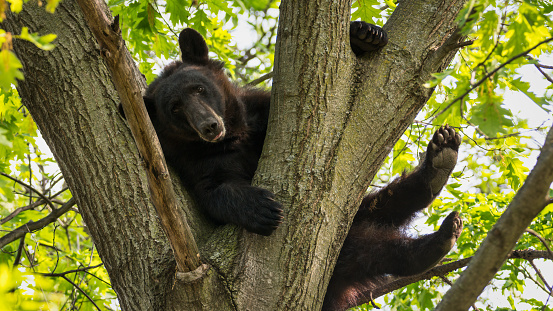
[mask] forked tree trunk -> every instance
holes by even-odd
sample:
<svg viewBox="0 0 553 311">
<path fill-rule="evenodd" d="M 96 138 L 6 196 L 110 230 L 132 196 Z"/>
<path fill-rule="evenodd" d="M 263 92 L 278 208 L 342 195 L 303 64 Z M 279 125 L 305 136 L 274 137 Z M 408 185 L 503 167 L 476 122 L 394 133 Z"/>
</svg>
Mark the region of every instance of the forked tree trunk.
<svg viewBox="0 0 553 311">
<path fill-rule="evenodd" d="M 24 105 L 28 108 L 57 160 L 104 262 L 124 310 L 317 310 L 321 306 L 327 284 L 340 248 L 362 195 L 390 149 L 433 92 L 423 86 L 433 72 L 443 71 L 456 51 L 455 18 L 465 1 L 402 1 L 385 27 L 389 35 L 389 44 L 381 51 L 358 61 L 350 50 L 348 36 L 351 1 L 338 0 L 312 1 L 284 0 L 281 4 L 270 128 L 255 182 L 274 191 L 287 210 L 285 222 L 271 237 L 262 237 L 232 226 L 215 227 L 189 204 L 190 200 L 177 184 L 177 191 L 200 250 L 202 260 L 211 267 L 201 278 L 190 281 L 174 280 L 175 262 L 150 200 L 145 172 L 125 121 L 117 111 L 118 99 L 96 43 L 74 1 L 62 1 L 54 16 L 29 3 L 21 14 L 9 16 L 2 26 L 9 31 L 19 33 L 22 26 L 29 26 L 33 32 L 58 34 L 57 48 L 49 52 L 42 51 L 28 43 L 17 41 L 13 47 L 24 65 L 25 81 L 20 82 L 19 89 Z"/>
</svg>

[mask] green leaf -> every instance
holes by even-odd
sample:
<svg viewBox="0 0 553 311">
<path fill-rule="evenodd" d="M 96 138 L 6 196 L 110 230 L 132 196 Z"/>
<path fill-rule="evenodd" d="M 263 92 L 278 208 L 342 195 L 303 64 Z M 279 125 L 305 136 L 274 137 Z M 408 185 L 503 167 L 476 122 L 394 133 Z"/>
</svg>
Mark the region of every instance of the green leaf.
<svg viewBox="0 0 553 311">
<path fill-rule="evenodd" d="M 191 15 L 188 9 L 186 9 L 190 7 L 190 1 L 170 0 L 166 0 L 166 11 L 170 12 L 169 19 L 173 24 L 184 23 L 182 24 L 187 24 Z"/>
<path fill-rule="evenodd" d="M 61 0 L 47 0 L 47 4 L 45 9 L 46 9 L 47 12 L 54 13 L 58 5 Z"/>
<path fill-rule="evenodd" d="M 380 17 L 381 11 L 375 8 L 375 6 L 380 5 L 379 1 L 375 0 L 358 0 L 353 3 L 352 8 L 354 11 L 351 17 L 352 20 L 361 20 L 366 22 L 370 22 L 378 25 L 378 20 Z"/>
<path fill-rule="evenodd" d="M 505 127 L 514 125 L 511 119 L 512 113 L 507 109 L 503 108 L 501 103 L 497 102 L 489 102 L 487 103 L 482 103 L 475 106 L 471 109 L 472 116 L 471 118 L 471 122 L 478 126 L 481 131 L 489 137 L 496 137 L 498 133 L 506 133 Z"/>
<path fill-rule="evenodd" d="M 530 170 L 524 166 L 522 161 L 515 157 L 504 157 L 502 164 L 505 166 L 505 170 L 503 172 L 504 176 L 509 180 L 511 186 L 514 190 L 518 190 L 526 178 L 526 173 Z"/>
<path fill-rule="evenodd" d="M 20 35 L 15 37 L 26 40 L 34 44 L 39 48 L 45 50 L 51 50 L 56 46 L 52 44 L 50 43 L 57 38 L 57 35 L 53 34 L 49 34 L 42 36 L 38 35 L 38 33 L 29 33 L 29 29 L 27 27 L 23 27 Z"/>
<path fill-rule="evenodd" d="M 18 13 L 22 10 L 23 0 L 8 0 L 8 1 L 10 4 L 10 10 L 14 13 Z"/>
<path fill-rule="evenodd" d="M 2 50 L 0 53 L 0 89 L 10 89 L 12 84 L 17 85 L 17 80 L 23 80 L 24 78 L 22 73 L 19 69 L 23 67 L 21 63 L 17 57 L 14 53 L 8 50 Z"/>
</svg>

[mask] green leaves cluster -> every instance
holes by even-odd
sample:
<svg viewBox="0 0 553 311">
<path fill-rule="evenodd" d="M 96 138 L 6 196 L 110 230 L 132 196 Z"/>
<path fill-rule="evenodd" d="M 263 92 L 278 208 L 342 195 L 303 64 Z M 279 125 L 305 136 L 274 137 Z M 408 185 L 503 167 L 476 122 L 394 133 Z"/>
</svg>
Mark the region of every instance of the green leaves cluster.
<svg viewBox="0 0 553 311">
<path fill-rule="evenodd" d="M 159 72 L 168 62 L 179 58 L 177 45 L 179 32 L 186 27 L 194 28 L 205 37 L 211 52 L 225 63 L 227 68 L 234 77 L 237 73 L 242 79 L 248 76 L 253 72 L 244 63 L 244 58 L 248 59 L 246 63 L 253 58 L 264 61 L 262 66 L 258 63 L 254 67 L 258 69 L 263 66 L 260 74 L 271 71 L 272 66 L 272 57 L 274 50 L 275 27 L 278 15 L 275 13 L 278 2 L 273 0 L 253 1 L 244 1 L 240 0 L 232 1 L 213 0 L 200 2 L 195 0 L 181 1 L 171 0 L 163 2 L 149 1 L 134 1 L 112 0 L 108 2 L 113 15 L 119 15 L 123 36 L 134 58 L 138 62 L 141 72 L 145 75 L 148 82 L 152 81 Z M 243 23 L 248 23 L 255 26 L 258 37 L 250 51 L 250 55 L 242 55 L 231 42 L 231 31 Z M 262 36 L 271 28 L 273 28 L 272 41 L 266 42 Z M 271 60 L 266 62 L 268 55 Z"/>
<path fill-rule="evenodd" d="M 435 231 L 446 214 L 454 210 L 462 212 L 465 227 L 454 252 L 448 256 L 454 260 L 471 256 L 522 184 L 531 165 L 526 159 L 536 155 L 538 147 L 533 142 L 544 134 L 545 127 L 533 128 L 506 103 L 506 91 L 515 91 L 526 95 L 532 104 L 551 116 L 551 92 L 538 93 L 520 73 L 521 66 L 542 66 L 542 56 L 551 54 L 552 42 L 541 43 L 552 37 L 550 14 L 553 7 L 548 1 L 499 1 L 471 0 L 459 18 L 464 33 L 473 43 L 463 48 L 451 67 L 427 83 L 437 90 L 423 112 L 398 142 L 374 183 L 378 185 L 388 182 L 405 170 L 412 170 L 437 126 L 448 123 L 464 134 L 464 140 L 453 181 L 425 214 L 426 226 Z M 245 84 L 272 71 L 279 1 L 269 0 L 188 0 L 182 1 L 110 0 L 108 4 L 114 15 L 119 15 L 123 37 L 141 71 L 150 83 L 168 62 L 178 58 L 177 37 L 181 29 L 192 26 L 207 38 L 212 56 L 224 61 L 232 78 Z M 26 235 L 20 252 L 19 242 L 10 243 L 0 251 L 0 300 L 5 310 L 36 310 L 41 308 L 55 310 L 96 310 L 88 298 L 62 277 L 46 277 L 40 273 L 57 273 L 89 267 L 101 263 L 77 208 L 43 229 Z M 26 40 L 45 50 L 53 48 L 55 35 L 34 33 L 35 29 L 24 28 L 21 34 L 12 34 L 0 29 L 0 171 L 29 184 L 51 199 L 57 208 L 72 197 L 63 185 L 63 177 L 53 168 L 54 160 L 41 152 L 37 129 L 12 86 L 22 79 L 20 62 L 12 51 L 12 40 Z M 0 175 L 0 229 L 3 235 L 30 221 L 37 221 L 50 213 L 45 204 L 29 208 L 4 221 L 12 213 L 37 201 L 36 193 Z M 533 270 L 525 260 L 509 260 L 491 285 L 491 292 L 503 295 L 506 303 L 515 309 L 521 304 L 529 308 L 551 310 L 544 302 L 525 295 L 525 286 L 531 283 L 544 287 L 539 279 L 531 278 Z M 382 299 L 389 310 L 432 310 L 448 286 L 439 278 L 410 285 Z M 104 267 L 65 275 L 78 285 L 103 309 L 118 309 L 116 299 Z M 353 2 L 352 19 L 360 19 L 382 25 L 396 8 L 397 0 L 357 0 Z M 553 241 L 553 208 L 549 207 L 534 220 L 531 227 L 548 241 Z M 534 236 L 524 235 L 517 245 L 518 249 L 544 249 Z M 237 44 L 233 32 L 247 29 L 251 35 L 249 42 Z M 16 13 L 21 10 L 23 0 L 9 0 L 10 10 Z M 484 310 L 501 310 L 485 299 L 478 302 Z M 59 0 L 46 1 L 45 9 L 53 11 Z M 458 270 L 447 277 L 453 282 L 458 274 Z M 0 19 L 4 17 L 4 8 L 0 4 Z M 373 308 L 367 305 L 359 310 Z"/>
<path fill-rule="evenodd" d="M 532 165 L 552 118 L 551 84 L 543 91 L 538 90 L 521 73 L 522 66 L 533 67 L 536 78 L 551 80 L 548 64 L 541 61 L 551 55 L 553 38 L 551 18 L 552 5 L 545 1 L 469 1 L 458 20 L 467 41 L 474 41 L 462 49 L 450 67 L 442 73 L 435 74 L 427 86 L 435 89 L 434 95 L 418 118 L 397 143 L 373 184 L 384 185 L 405 170 L 413 170 L 413 160 L 424 151 L 433 132 L 439 125 L 450 124 L 463 134 L 464 138 L 457 167 L 446 190 L 424 214 L 426 233 L 438 229 L 442 219 L 454 210 L 461 213 L 465 226 L 454 252 L 447 256 L 453 260 L 471 257 L 523 183 Z M 489 287 L 488 292 L 476 303 L 480 310 L 552 310 L 545 302 L 525 294 L 528 286 L 536 287 L 546 296 L 548 291 L 529 261 L 519 259 L 507 261 Z M 384 302 L 386 310 L 432 310 L 449 286 L 439 278 L 410 285 L 376 302 Z M 537 127 L 520 116 L 517 109 L 527 109 L 508 102 L 508 92 L 518 92 L 525 95 L 531 108 L 542 111 L 541 116 L 545 123 Z M 539 233 L 550 245 L 553 240 L 553 209 L 550 205 L 535 219 L 530 228 Z M 370 4 L 370 8 L 358 9 L 358 13 L 378 23 L 389 14 L 381 1 L 356 1 L 357 5 Z M 532 235 L 524 234 L 515 248 L 546 250 L 541 242 Z M 498 308 L 496 301 L 489 297 L 504 297 L 502 304 L 511 308 Z M 461 271 L 455 271 L 446 277 L 453 283 Z M 369 304 L 357 310 L 373 309 Z"/>
<path fill-rule="evenodd" d="M 536 95 L 530 88 L 530 83 L 521 79 L 518 69 L 525 65 L 539 65 L 537 59 L 545 53 L 550 54 L 553 47 L 549 42 L 553 40 L 552 23 L 546 12 L 549 8 L 542 2 L 481 1 L 471 1 L 461 14 L 459 18 L 463 31 L 473 43 L 462 49 L 455 66 L 443 74 L 437 74 L 428 86 L 435 86 L 441 83 L 433 100 L 429 102 L 428 117 L 438 124 L 448 123 L 456 125 L 466 124 L 474 126 L 481 136 L 491 138 L 522 128 L 513 113 L 504 103 L 504 95 L 507 90 L 521 91 L 536 105 L 543 109 L 543 113 L 551 113 L 550 95 Z"/>
</svg>

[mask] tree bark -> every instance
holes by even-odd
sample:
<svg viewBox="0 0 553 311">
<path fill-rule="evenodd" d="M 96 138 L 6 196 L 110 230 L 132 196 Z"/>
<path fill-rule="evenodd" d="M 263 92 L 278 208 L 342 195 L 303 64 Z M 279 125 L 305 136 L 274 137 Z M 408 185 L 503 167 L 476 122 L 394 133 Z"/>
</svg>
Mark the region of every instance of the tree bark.
<svg viewBox="0 0 553 311">
<path fill-rule="evenodd" d="M 23 103 L 30 112 L 45 140 L 51 149 L 69 186 L 106 268 L 123 310 L 164 310 L 166 298 L 171 289 L 173 276 L 175 272 L 175 260 L 151 202 L 145 168 L 134 143 L 127 124 L 118 112 L 119 98 L 100 52 L 99 48 L 86 23 L 79 7 L 74 1 L 63 1 L 53 15 L 48 13 L 34 3 L 26 4 L 23 11 L 16 15 L 10 13 L 1 27 L 18 35 L 24 25 L 42 34 L 55 33 L 58 37 L 55 42 L 56 48 L 51 51 L 42 51 L 24 40 L 14 41 L 14 50 L 23 63 L 25 80 L 20 82 L 18 88 Z M 192 210 L 186 211 L 200 242 L 204 240 L 214 226 Z M 186 206 L 188 197 L 179 189 L 180 205 Z M 135 66 L 133 76 L 145 86 L 145 81 Z M 182 188 L 177 181 L 177 189 Z"/>
<path fill-rule="evenodd" d="M 145 171 L 125 121 L 117 111 L 119 101 L 98 47 L 75 1 L 62 1 L 54 16 L 29 3 L 21 14 L 9 16 L 3 27 L 17 34 L 22 26 L 30 26 L 32 31 L 58 34 L 56 50 L 45 52 L 26 42 L 15 42 L 14 49 L 24 65 L 25 80 L 18 85 L 21 96 L 58 161 L 106 267 L 124 310 L 316 310 L 320 308 L 337 255 L 359 203 L 369 183 L 394 144 L 433 92 L 422 85 L 430 78 L 430 73 L 443 70 L 454 55 L 458 37 L 454 20 L 465 0 L 402 1 L 386 25 L 390 43 L 383 50 L 357 60 L 349 48 L 349 21 L 351 0 L 283 1 L 281 5 L 270 128 L 256 177 L 255 183 L 273 191 L 286 208 L 286 220 L 271 237 L 262 237 L 233 226 L 215 227 L 189 204 L 190 200 L 177 182 L 175 188 L 199 247 L 202 261 L 211 267 L 196 277 L 173 281 L 175 262 L 151 202 Z"/>
<path fill-rule="evenodd" d="M 281 2 L 273 88 L 273 100 L 268 134 L 255 182 L 273 191 L 286 208 L 285 221 L 271 237 L 265 237 L 244 233 L 239 250 L 235 257 L 211 262 L 221 271 L 230 271 L 225 276 L 230 282 L 239 310 L 316 310 L 320 308 L 335 261 L 352 219 L 369 183 L 394 144 L 429 98 L 433 90 L 423 86 L 431 78 L 430 73 L 444 70 L 454 55 L 460 37 L 456 32 L 455 18 L 465 1 L 401 1 L 385 27 L 389 36 L 389 44 L 381 51 L 357 61 L 349 47 L 349 23 L 350 1 L 286 1 Z M 221 243 L 213 243 L 213 249 L 224 249 L 229 240 L 221 239 Z"/>
<path fill-rule="evenodd" d="M 114 84 L 118 92 L 125 115 L 137 146 L 146 167 L 151 198 L 170 244 L 177 264 L 177 270 L 182 273 L 194 271 L 200 267 L 199 254 L 196 243 L 180 209 L 178 208 L 170 176 L 159 141 L 143 101 L 141 86 L 142 79 L 131 79 L 137 76 L 132 74 L 136 67 L 122 37 L 118 18 L 113 19 L 103 0 L 81 0 L 77 1 L 83 12 L 89 26 L 102 49 L 102 54 L 109 69 Z"/>
</svg>

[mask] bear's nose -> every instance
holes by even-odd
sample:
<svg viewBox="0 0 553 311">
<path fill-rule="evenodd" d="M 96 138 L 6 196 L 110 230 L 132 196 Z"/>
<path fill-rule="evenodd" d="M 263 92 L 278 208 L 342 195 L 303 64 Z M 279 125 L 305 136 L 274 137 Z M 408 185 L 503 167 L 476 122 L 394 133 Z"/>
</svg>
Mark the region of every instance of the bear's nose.
<svg viewBox="0 0 553 311">
<path fill-rule="evenodd" d="M 217 132 L 218 127 L 218 123 L 217 122 L 213 120 L 214 121 L 209 121 L 204 123 L 202 126 L 202 131 L 203 135 L 208 136 L 209 136 Z"/>
<path fill-rule="evenodd" d="M 206 120 L 201 126 L 201 132 L 205 139 L 209 141 L 214 141 L 222 136 L 222 131 L 223 133 L 222 127 L 217 120 Z"/>
</svg>

